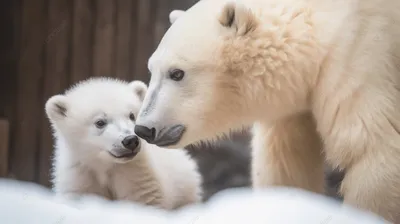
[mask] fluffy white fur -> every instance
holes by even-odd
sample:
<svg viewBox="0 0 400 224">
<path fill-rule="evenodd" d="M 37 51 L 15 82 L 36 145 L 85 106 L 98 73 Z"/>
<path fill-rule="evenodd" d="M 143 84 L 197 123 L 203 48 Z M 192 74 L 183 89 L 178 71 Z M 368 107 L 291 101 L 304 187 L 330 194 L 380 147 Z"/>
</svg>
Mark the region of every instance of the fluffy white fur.
<svg viewBox="0 0 400 224">
<path fill-rule="evenodd" d="M 184 12 L 183 10 L 174 10 L 170 12 L 169 16 L 169 20 L 171 24 L 175 22 Z"/>
<path fill-rule="evenodd" d="M 57 193 L 64 196 L 79 196 L 85 194 L 95 194 L 111 200 L 128 200 L 167 209 L 174 209 L 188 204 L 200 202 L 201 196 L 201 179 L 194 161 L 182 149 L 172 150 L 165 150 L 140 140 L 139 151 L 137 155 L 132 158 L 115 158 L 109 153 L 113 150 L 118 150 L 122 147 L 121 142 L 125 136 L 132 135 L 135 121 L 130 117 L 130 113 L 137 115 L 147 88 L 145 84 L 139 81 L 134 81 L 130 83 L 110 78 L 93 78 L 77 84 L 63 94 L 51 97 L 44 107 L 54 130 L 55 144 L 55 152 L 53 176 L 54 188 Z M 94 123 L 100 118 L 107 121 L 107 125 L 100 130 Z"/>
<path fill-rule="evenodd" d="M 232 129 L 255 123 L 253 145 L 253 186 L 258 188 L 276 185 L 294 186 L 321 193 L 323 189 L 323 160 L 334 166 L 347 171 L 341 187 L 345 203 L 377 213 L 389 220 L 400 223 L 400 39 L 400 0 L 390 0 L 201 0 L 175 20 L 150 58 L 148 64 L 152 77 L 137 123 L 157 130 L 178 126 L 185 127 L 183 134 L 167 147 L 181 147 L 201 140 L 213 138 Z M 184 72 L 183 78 L 177 82 L 170 74 L 178 69 Z"/>
</svg>

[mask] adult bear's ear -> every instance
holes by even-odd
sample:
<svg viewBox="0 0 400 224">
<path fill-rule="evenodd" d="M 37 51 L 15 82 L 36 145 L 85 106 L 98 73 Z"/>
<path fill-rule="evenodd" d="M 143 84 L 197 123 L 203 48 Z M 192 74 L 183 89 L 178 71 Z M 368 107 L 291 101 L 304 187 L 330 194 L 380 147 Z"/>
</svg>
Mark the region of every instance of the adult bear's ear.
<svg viewBox="0 0 400 224">
<path fill-rule="evenodd" d="M 131 82 L 130 81 L 129 85 L 137 96 L 138 96 L 141 101 L 143 101 L 145 97 L 147 90 L 147 86 L 144 82 L 136 80 Z"/>
<path fill-rule="evenodd" d="M 258 23 L 257 19 L 251 10 L 241 3 L 233 2 L 233 1 L 225 4 L 220 14 L 219 21 L 221 25 L 228 28 L 235 29 L 236 34 L 240 36 L 246 35 L 248 33 L 252 31 L 257 27 Z"/>
<path fill-rule="evenodd" d="M 45 110 L 48 118 L 53 122 L 61 120 L 67 117 L 68 108 L 66 96 L 62 95 L 55 95 L 48 99 L 45 105 Z"/>
<path fill-rule="evenodd" d="M 180 17 L 186 12 L 182 10 L 174 10 L 170 12 L 169 17 L 170 24 L 172 24 Z"/>
</svg>

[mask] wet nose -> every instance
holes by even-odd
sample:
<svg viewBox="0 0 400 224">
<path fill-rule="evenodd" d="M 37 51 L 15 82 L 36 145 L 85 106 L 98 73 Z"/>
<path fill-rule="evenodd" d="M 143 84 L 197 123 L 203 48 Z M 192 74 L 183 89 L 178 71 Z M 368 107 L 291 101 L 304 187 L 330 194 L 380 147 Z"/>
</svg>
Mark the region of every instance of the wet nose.
<svg viewBox="0 0 400 224">
<path fill-rule="evenodd" d="M 122 140 L 122 144 L 125 148 L 133 150 L 134 149 L 139 145 L 139 139 L 138 137 L 134 135 L 131 135 L 126 137 Z"/>
<path fill-rule="evenodd" d="M 136 124 L 134 131 L 140 138 L 142 138 L 148 142 L 151 143 L 154 141 L 156 135 L 156 131 L 155 128 L 151 128 L 151 129 L 145 126 L 137 125 Z"/>
</svg>

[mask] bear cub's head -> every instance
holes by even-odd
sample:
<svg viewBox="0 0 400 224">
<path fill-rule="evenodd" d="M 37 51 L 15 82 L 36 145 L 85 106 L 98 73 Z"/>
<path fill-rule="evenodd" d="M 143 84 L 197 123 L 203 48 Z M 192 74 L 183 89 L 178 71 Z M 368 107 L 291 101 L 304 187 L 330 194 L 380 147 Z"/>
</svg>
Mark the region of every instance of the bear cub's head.
<svg viewBox="0 0 400 224">
<path fill-rule="evenodd" d="M 69 150 L 73 150 L 75 154 L 83 157 L 98 158 L 119 163 L 127 162 L 133 159 L 138 153 L 141 147 L 141 141 L 134 132 L 135 120 L 140 108 L 147 89 L 147 85 L 140 81 L 134 81 L 130 83 L 110 78 L 92 78 L 81 82 L 72 87 L 63 94 L 50 97 L 45 105 L 45 110 L 48 117 L 53 128 L 58 147 L 66 146 Z"/>
</svg>

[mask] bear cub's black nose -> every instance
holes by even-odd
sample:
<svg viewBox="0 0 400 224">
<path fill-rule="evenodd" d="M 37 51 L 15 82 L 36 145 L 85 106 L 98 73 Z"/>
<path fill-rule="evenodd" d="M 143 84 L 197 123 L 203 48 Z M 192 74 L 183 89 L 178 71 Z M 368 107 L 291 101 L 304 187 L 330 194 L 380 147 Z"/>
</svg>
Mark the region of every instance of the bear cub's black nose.
<svg viewBox="0 0 400 224">
<path fill-rule="evenodd" d="M 155 128 L 151 128 L 151 129 L 147 127 L 139 125 L 136 125 L 134 131 L 139 137 L 145 140 L 149 143 L 151 143 L 153 142 L 155 138 L 156 132 Z"/>
<path fill-rule="evenodd" d="M 131 135 L 126 137 L 122 140 L 122 144 L 125 148 L 133 150 L 134 149 L 139 145 L 139 139 L 138 137 L 134 135 Z"/>
</svg>

